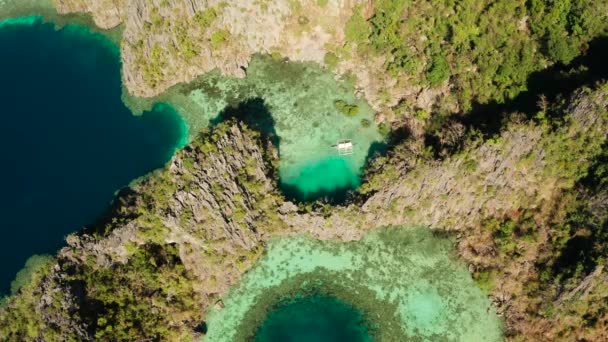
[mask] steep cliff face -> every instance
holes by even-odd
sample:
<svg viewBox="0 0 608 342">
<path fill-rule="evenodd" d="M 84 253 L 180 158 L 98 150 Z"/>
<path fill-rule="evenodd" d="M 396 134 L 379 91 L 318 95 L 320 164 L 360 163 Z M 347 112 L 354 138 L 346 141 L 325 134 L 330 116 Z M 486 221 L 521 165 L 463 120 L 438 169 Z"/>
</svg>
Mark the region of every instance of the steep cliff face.
<svg viewBox="0 0 608 342">
<path fill-rule="evenodd" d="M 165 169 L 143 180 L 121 196 L 109 219 L 82 233 L 67 238 L 68 246 L 59 253 L 56 265 L 41 274 L 0 312 L 0 337 L 4 339 L 41 340 L 76 336 L 81 339 L 179 339 L 200 337 L 205 309 L 213 305 L 221 306 L 221 297 L 255 261 L 262 251 L 266 240 L 275 236 L 305 233 L 321 239 L 354 240 L 375 227 L 387 224 L 426 224 L 436 229 L 458 231 L 460 252 L 474 273 L 495 266 L 501 286 L 491 290 L 494 300 L 507 318 L 510 331 L 517 334 L 542 321 L 545 331 L 556 329 L 559 322 L 529 316 L 526 296 L 519 296 L 524 282 L 535 274 L 535 263 L 543 246 L 551 242 L 549 230 L 540 217 L 534 240 L 518 240 L 518 258 L 502 254 L 485 222 L 490 219 L 517 216 L 522 210 L 535 209 L 549 217 L 558 197 L 584 172 L 606 138 L 607 127 L 608 89 L 604 87 L 596 92 L 578 92 L 569 107 L 559 107 L 566 114 L 563 124 L 533 123 L 514 124 L 499 137 L 473 146 L 460 155 L 443 162 L 421 162 L 402 169 L 389 158 L 382 173 L 371 179 L 367 189 L 374 194 L 361 206 L 335 207 L 330 215 L 322 215 L 322 210 L 306 213 L 293 203 L 285 201 L 277 190 L 274 163 L 278 157 L 270 142 L 242 125 L 234 122 L 219 125 L 210 132 L 206 132 L 177 154 Z"/>
<path fill-rule="evenodd" d="M 353 13 L 363 11 L 368 19 L 373 15 L 373 3 L 368 0 L 245 1 L 199 0 L 54 0 L 59 14 L 78 13 L 90 13 L 98 27 L 109 29 L 121 24 L 125 26 L 121 55 L 123 60 L 123 77 L 127 88 L 132 95 L 146 97 L 158 95 L 171 86 L 181 82 L 189 82 L 198 76 L 218 68 L 226 76 L 243 77 L 252 55 L 256 53 L 278 54 L 293 61 L 310 61 L 332 65 L 336 50 L 344 50 L 341 55 L 350 57 L 336 67 L 336 75 L 342 76 L 355 75 L 359 95 L 365 96 L 376 111 L 386 110 L 406 97 L 423 108 L 429 108 L 437 99 L 448 91 L 447 86 L 432 90 L 413 84 L 406 85 L 385 72 L 386 56 L 372 56 L 367 53 L 359 54 L 352 45 L 342 48 L 346 42 L 345 28 Z M 328 61 L 326 55 L 328 51 L 332 51 Z"/>
<path fill-rule="evenodd" d="M 529 123 L 514 123 L 498 137 L 484 142 L 477 142 L 461 153 L 441 162 L 420 162 L 396 166 L 386 163 L 380 173 L 372 176 L 364 186 L 365 190 L 373 195 L 362 204 L 361 209 L 354 205 L 338 210 L 324 221 L 313 215 L 297 215 L 290 224 L 298 229 L 309 229 L 311 233 L 323 238 L 339 238 L 345 235 L 344 227 L 350 227 L 351 232 L 346 236 L 357 237 L 367 229 L 380 225 L 401 224 L 406 223 L 427 225 L 453 231 L 464 231 L 482 221 L 485 217 L 498 216 L 523 208 L 537 207 L 556 196 L 563 190 L 571 187 L 575 174 L 588 165 L 589 159 L 599 152 L 600 146 L 606 138 L 607 120 L 603 113 L 608 104 L 608 96 L 604 89 L 591 94 L 581 91 L 574 95 L 571 106 L 558 110 L 568 113 L 565 125 L 556 131 L 545 125 Z"/>
<path fill-rule="evenodd" d="M 11 332 L 1 330 L 0 339 L 55 340 L 59 336 L 89 340 L 97 338 L 137 339 L 146 337 L 167 340 L 196 336 L 195 327 L 201 323 L 205 308 L 213 305 L 254 261 L 261 250 L 261 242 L 283 227 L 276 216 L 276 208 L 281 199 L 275 188 L 274 169 L 268 162 L 277 158 L 274 148 L 257 134 L 236 123 L 219 125 L 179 152 L 165 169 L 147 178 L 120 196 L 111 218 L 85 233 L 67 237 L 68 246 L 58 254 L 58 263 L 37 279 L 38 286 L 28 289 L 0 315 L 0 326 L 19 326 L 20 314 L 36 317 L 27 333 L 17 327 Z M 131 308 L 117 316 L 114 312 L 117 305 Z M 138 311 L 139 303 L 145 303 L 145 313 Z M 127 327 L 130 323 L 140 327 L 131 332 Z M 107 327 L 119 328 L 124 331 L 112 333 Z M 20 313 L 24 307 L 29 313 Z"/>
<path fill-rule="evenodd" d="M 125 246 L 131 244 L 138 246 L 150 241 L 180 245 L 180 256 L 186 268 L 201 279 L 201 291 L 208 293 L 223 293 L 240 275 L 243 267 L 254 261 L 250 255 L 256 253 L 261 241 L 268 238 L 280 225 L 273 213 L 281 199 L 275 187 L 272 167 L 265 162 L 276 158 L 274 148 L 269 144 L 265 150 L 258 134 L 245 128 L 239 124 L 219 125 L 211 135 L 204 136 L 182 150 L 170 163 L 165 170 L 135 186 L 129 198 L 132 204 L 124 206 L 121 210 L 129 216 L 136 214 L 136 218 L 111 228 L 112 233 L 102 241 L 90 240 L 85 237 L 73 236 L 67 241 L 76 250 L 86 250 L 97 256 L 97 264 L 107 267 L 116 262 L 126 262 L 130 256 Z M 62 256 L 77 258 L 69 249 L 63 251 Z M 237 266 L 234 261 L 243 255 L 245 264 Z M 215 286 L 208 286 L 211 278 L 216 280 Z"/>
<path fill-rule="evenodd" d="M 606 315 L 595 301 L 606 297 L 602 294 L 605 264 L 601 258 L 586 277 L 572 279 L 566 286 L 542 265 L 566 253 L 557 241 L 578 236 L 603 236 L 606 225 L 580 223 L 581 231 L 568 233 L 568 215 L 580 216 L 582 209 L 571 209 L 575 182 L 587 174 L 591 161 L 599 154 L 605 144 L 608 131 L 608 90 L 605 86 L 597 92 L 579 91 L 571 100 L 571 104 L 540 115 L 565 115 L 563 127 L 542 121 L 536 124 L 515 123 L 498 137 L 482 143 L 442 162 L 405 163 L 385 164 L 382 172 L 371 177 L 364 186 L 372 195 L 361 207 L 353 206 L 336 210 L 326 220 L 311 214 L 295 215 L 286 220 L 295 229 L 304 230 L 321 239 L 345 239 L 356 238 L 377 225 L 396 224 L 424 224 L 439 230 L 456 232 L 459 254 L 469 265 L 469 269 L 485 288 L 506 321 L 507 335 L 515 340 L 522 336 L 532 340 L 544 341 L 585 339 L 598 340 L 605 338 Z M 593 208 L 602 207 L 605 197 L 588 200 Z M 605 248 L 601 238 L 595 238 L 597 248 Z M 593 323 L 584 323 L 582 317 L 592 317 Z M 569 261 L 577 264 L 577 257 L 570 255 Z"/>
<path fill-rule="evenodd" d="M 116 27 L 124 21 L 126 12 L 126 6 L 127 0 L 54 0 L 57 11 L 61 14 L 76 13 L 86 13 L 91 14 L 96 25 L 103 29 L 110 29 Z"/>
<path fill-rule="evenodd" d="M 272 53 L 297 61 L 312 61 L 327 65 L 337 76 L 354 80 L 359 94 L 365 97 L 378 113 L 378 120 L 393 122 L 414 117 L 418 111 L 468 112 L 474 103 L 486 103 L 511 99 L 526 89 L 528 76 L 557 62 L 567 64 L 589 48 L 589 42 L 605 30 L 608 1 L 582 2 L 556 7 L 548 0 L 532 5 L 523 1 L 494 2 L 489 0 L 456 4 L 444 1 L 420 2 L 381 0 L 224 1 L 212 0 L 54 0 L 60 13 L 83 12 L 91 13 L 97 24 L 105 28 L 123 23 L 125 27 L 122 50 L 126 88 L 134 95 L 148 97 L 159 94 L 176 83 L 189 81 L 215 68 L 229 76 L 243 77 L 252 53 Z"/>
<path fill-rule="evenodd" d="M 296 61 L 312 61 L 323 63 L 326 45 L 341 45 L 344 41 L 344 26 L 352 12 L 352 8 L 362 1 L 350 0 L 336 0 L 321 2 L 311 0 L 295 2 L 285 1 L 260 1 L 180 0 L 55 0 L 60 13 L 84 12 L 92 14 L 96 24 L 103 28 L 110 28 L 124 22 L 125 27 L 122 52 L 124 66 L 123 73 L 126 86 L 133 95 L 149 97 L 156 95 L 178 82 L 186 82 L 214 69 L 218 69 L 228 76 L 242 77 L 253 53 L 276 53 Z"/>
</svg>

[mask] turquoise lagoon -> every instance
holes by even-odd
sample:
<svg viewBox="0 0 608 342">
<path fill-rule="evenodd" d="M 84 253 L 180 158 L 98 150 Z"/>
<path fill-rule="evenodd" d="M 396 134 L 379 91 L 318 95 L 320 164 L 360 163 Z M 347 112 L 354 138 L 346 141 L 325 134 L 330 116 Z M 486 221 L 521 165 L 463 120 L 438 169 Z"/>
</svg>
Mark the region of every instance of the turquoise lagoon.
<svg viewBox="0 0 608 342">
<path fill-rule="evenodd" d="M 245 122 L 248 116 L 269 117 L 266 124 L 260 125 L 258 119 L 253 119 L 258 130 L 275 135 L 280 156 L 279 167 L 280 186 L 287 197 L 301 201 L 307 201 L 325 198 L 336 201 L 342 200 L 348 192 L 354 190 L 360 185 L 363 168 L 371 155 L 382 147 L 384 140 L 374 122 L 375 111 L 362 99 L 356 96 L 352 80 L 337 80 L 332 72 L 314 63 L 293 62 L 265 55 L 254 55 L 247 69 L 246 77 L 241 79 L 226 77 L 217 72 L 211 72 L 188 84 L 177 85 L 152 101 L 169 101 L 182 113 L 193 133 L 211 124 L 222 120 L 222 115 L 236 111 Z M 340 156 L 334 146 L 341 139 L 351 139 L 354 147 L 352 155 Z M 354 116 L 345 115 L 335 103 L 340 102 L 359 108 Z M 136 111 L 146 108 L 145 101 L 138 101 L 130 104 Z"/>
<path fill-rule="evenodd" d="M 223 309 L 213 308 L 208 312 L 206 342 L 276 341 L 313 342 L 319 337 L 313 333 L 300 333 L 306 326 L 322 331 L 332 324 L 336 331 L 323 334 L 331 341 L 472 341 L 497 342 L 503 340 L 502 322 L 484 293 L 479 288 L 464 265 L 454 256 L 452 241 L 435 235 L 426 227 L 389 227 L 377 229 L 359 241 L 344 243 L 328 241 L 319 241 L 303 236 L 275 239 L 268 244 L 264 255 L 222 299 L 225 305 Z M 340 336 L 351 336 L 341 340 Z"/>
</svg>

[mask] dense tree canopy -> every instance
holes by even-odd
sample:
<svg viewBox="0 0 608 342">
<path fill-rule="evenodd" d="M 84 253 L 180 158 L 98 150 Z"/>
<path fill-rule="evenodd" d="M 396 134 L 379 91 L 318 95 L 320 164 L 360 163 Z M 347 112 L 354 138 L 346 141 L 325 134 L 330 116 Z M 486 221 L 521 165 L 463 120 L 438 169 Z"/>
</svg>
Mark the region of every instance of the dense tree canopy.
<svg viewBox="0 0 608 342">
<path fill-rule="evenodd" d="M 348 24 L 346 32 L 348 42 L 357 44 L 359 52 L 365 53 L 371 49 L 374 53 L 388 56 L 385 66 L 387 71 L 395 77 L 409 75 L 422 85 L 436 86 L 449 79 L 454 88 L 453 94 L 466 111 L 473 101 L 484 103 L 494 100 L 500 101 L 513 97 L 526 88 L 526 80 L 531 73 L 554 63 L 569 63 L 585 49 L 588 42 L 603 32 L 607 26 L 605 18 L 608 8 L 608 1 L 564 0 L 507 0 L 501 1 L 453 0 L 414 1 L 408 0 L 374 0 L 374 13 L 366 22 L 358 9 Z"/>
</svg>

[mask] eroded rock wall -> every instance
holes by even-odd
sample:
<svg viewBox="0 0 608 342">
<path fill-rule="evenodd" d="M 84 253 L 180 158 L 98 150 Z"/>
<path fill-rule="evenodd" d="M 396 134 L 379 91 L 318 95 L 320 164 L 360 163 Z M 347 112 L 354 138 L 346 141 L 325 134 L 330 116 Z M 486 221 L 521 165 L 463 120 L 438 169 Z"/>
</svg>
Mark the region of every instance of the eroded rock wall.
<svg viewBox="0 0 608 342">
<path fill-rule="evenodd" d="M 61 14 L 76 13 L 87 13 L 91 14 L 96 25 L 103 29 L 108 29 L 113 28 L 121 24 L 125 19 L 127 0 L 54 0 L 57 11 Z"/>
<path fill-rule="evenodd" d="M 386 169 L 370 180 L 375 193 L 361 206 L 334 207 L 328 216 L 320 211 L 308 212 L 281 197 L 276 185 L 276 151 L 266 139 L 238 123 L 221 124 L 211 132 L 204 132 L 193 143 L 177 153 L 165 169 L 135 185 L 131 194 L 121 196 L 111 218 L 100 227 L 67 238 L 68 246 L 58 254 L 59 263 L 32 287 L 9 303 L 9 310 L 0 311 L 0 326 L 22 310 L 48 310 L 47 314 L 36 316 L 34 323 L 41 325 L 36 332 L 41 340 L 49 330 L 58 336 L 80 336 L 87 340 L 94 329 L 89 315 L 104 311 L 85 312 L 70 316 L 83 300 L 88 303 L 99 301 L 97 283 L 86 283 L 92 272 L 110 272 L 105 282 L 126 274 L 110 271 L 131 262 L 140 249 L 151 244 L 176 248 L 186 273 L 179 276 L 180 282 L 194 293 L 188 306 L 174 306 L 171 294 L 160 296 L 154 290 L 149 298 L 141 298 L 153 307 L 157 305 L 165 311 L 150 311 L 180 336 L 191 334 L 199 323 L 205 309 L 213 305 L 221 307 L 221 297 L 255 261 L 262 251 L 266 241 L 272 237 L 306 233 L 319 239 L 355 240 L 376 227 L 389 224 L 428 225 L 435 229 L 456 231 L 460 237 L 459 252 L 470 264 L 471 272 L 489 262 L 500 263 L 493 241 L 478 227 L 484 219 L 516 213 L 523 208 L 543 207 L 572 186 L 606 139 L 607 128 L 608 88 L 602 87 L 599 91 L 577 91 L 570 106 L 561 108 L 565 114 L 564 122 L 557 126 L 528 122 L 514 123 L 499 137 L 482 142 L 443 162 L 424 162 L 402 169 Z M 501 263 L 502 283 L 492 297 L 507 319 L 511 330 L 520 332 L 530 326 L 525 304 L 512 295 L 520 292 L 525 279 L 534 273 L 534 263 L 539 251 L 522 246 L 522 256 Z M 137 281 L 141 266 L 124 270 L 134 273 L 127 288 L 143 286 Z M 549 238 L 541 225 L 538 240 L 547 242 Z M 49 305 L 39 305 L 41 298 L 49 298 Z M 545 320 L 546 329 L 554 328 Z"/>
<path fill-rule="evenodd" d="M 125 28 L 122 47 L 123 71 L 126 88 L 135 96 L 151 97 L 160 93 L 176 83 L 187 82 L 204 73 L 217 69 L 229 76 L 244 77 L 246 68 L 253 53 L 277 53 L 294 61 L 312 61 L 323 63 L 326 44 L 339 45 L 344 42 L 344 26 L 352 12 L 352 8 L 363 1 L 351 0 L 334 0 L 320 6 L 316 0 L 298 1 L 240 1 L 194 0 L 55 0 L 59 13 L 85 12 L 92 14 L 96 24 L 103 28 L 111 28 L 124 22 Z"/>
</svg>

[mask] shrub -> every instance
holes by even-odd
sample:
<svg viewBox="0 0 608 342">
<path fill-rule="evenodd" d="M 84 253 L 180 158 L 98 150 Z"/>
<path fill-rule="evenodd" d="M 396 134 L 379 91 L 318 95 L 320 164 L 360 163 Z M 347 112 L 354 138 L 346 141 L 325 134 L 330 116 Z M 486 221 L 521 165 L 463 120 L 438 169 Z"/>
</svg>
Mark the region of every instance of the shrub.
<svg viewBox="0 0 608 342">
<path fill-rule="evenodd" d="M 213 33 L 210 38 L 211 44 L 213 49 L 217 49 L 227 40 L 230 35 L 229 31 L 224 29 L 223 30 L 219 30 Z"/>
<path fill-rule="evenodd" d="M 448 63 L 446 59 L 443 55 L 439 54 L 433 57 L 429 67 L 427 71 L 426 77 L 429 82 L 431 86 L 435 86 L 439 84 L 449 78 L 450 72 Z"/>
<path fill-rule="evenodd" d="M 571 45 L 570 40 L 568 37 L 551 34 L 548 40 L 547 45 L 547 50 L 549 57 L 556 61 L 567 64 L 573 60 L 580 52 L 576 46 Z"/>
<path fill-rule="evenodd" d="M 84 264 L 73 265 L 75 269 L 71 279 L 83 284 L 85 305 L 94 305 L 99 309 L 86 311 L 82 318 L 90 328 L 97 340 L 176 340 L 179 331 L 170 312 L 180 315 L 180 323 L 200 320 L 200 314 L 189 310 L 199 298 L 194 288 L 194 280 L 181 261 L 177 245 L 148 243 L 136 249 L 126 264 L 118 264 L 108 268 Z"/>
<path fill-rule="evenodd" d="M 334 102 L 335 107 L 345 115 L 351 117 L 356 116 L 359 112 L 359 107 L 356 105 L 351 105 L 342 100 L 338 100 Z"/>
<path fill-rule="evenodd" d="M 345 30 L 346 42 L 351 43 L 358 44 L 365 41 L 368 37 L 370 33 L 370 29 L 368 24 L 361 14 L 361 10 L 357 7 L 354 13 L 346 24 Z"/>
<path fill-rule="evenodd" d="M 339 61 L 337 56 L 333 53 L 331 52 L 329 52 L 325 54 L 324 59 L 324 63 L 333 69 L 334 68 L 337 66 L 338 62 Z"/>
<path fill-rule="evenodd" d="M 391 130 L 391 126 L 388 124 L 384 122 L 383 122 L 378 125 L 378 128 L 379 132 L 382 136 L 386 137 L 390 134 Z"/>
<path fill-rule="evenodd" d="M 426 120 L 430 118 L 430 113 L 424 110 L 420 109 L 421 110 L 417 110 L 414 115 L 417 119 L 422 120 Z"/>
<path fill-rule="evenodd" d="M 197 13 L 194 17 L 194 21 L 200 25 L 203 29 L 207 28 L 214 22 L 218 15 L 217 12 L 214 7 L 210 7 L 202 11 Z"/>
<path fill-rule="evenodd" d="M 11 293 L 14 294 L 18 292 L 22 288 L 31 282 L 33 274 L 41 270 L 51 262 L 54 260 L 52 256 L 48 255 L 32 255 L 26 262 L 24 267 L 17 274 L 15 278 L 11 283 Z"/>
</svg>

